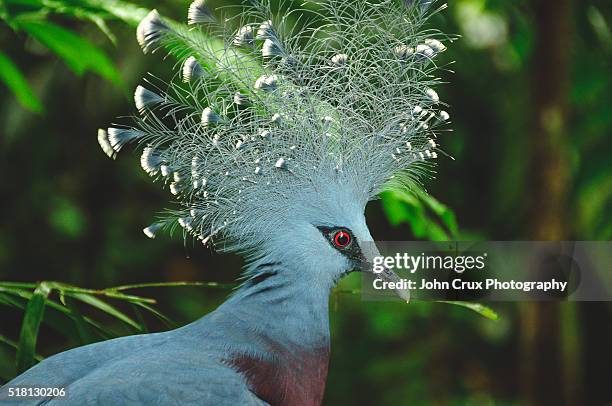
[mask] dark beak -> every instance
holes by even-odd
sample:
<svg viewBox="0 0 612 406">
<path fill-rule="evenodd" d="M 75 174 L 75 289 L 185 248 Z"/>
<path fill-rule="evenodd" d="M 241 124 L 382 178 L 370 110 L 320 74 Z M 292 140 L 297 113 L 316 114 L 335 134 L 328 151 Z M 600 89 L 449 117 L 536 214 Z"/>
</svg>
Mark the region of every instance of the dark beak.
<svg viewBox="0 0 612 406">
<path fill-rule="evenodd" d="M 374 274 L 375 277 L 379 277 L 383 280 L 389 282 L 400 282 L 401 278 L 395 273 L 389 269 L 385 267 L 382 272 L 378 274 Z M 395 289 L 396 294 L 403 300 L 408 303 L 410 300 L 410 290 L 406 289 Z"/>
<path fill-rule="evenodd" d="M 385 267 L 383 269 L 381 273 L 376 273 L 372 270 L 374 269 L 373 264 L 369 261 L 367 259 L 363 258 L 361 262 L 361 266 L 359 270 L 374 275 L 374 278 L 378 278 L 384 281 L 389 282 L 401 282 L 401 278 L 397 274 L 391 270 Z M 410 290 L 406 289 L 395 289 L 395 293 L 403 300 L 408 303 L 410 300 Z M 400 285 L 399 283 L 395 285 Z"/>
<path fill-rule="evenodd" d="M 361 271 L 373 274 L 374 278 L 389 282 L 401 282 L 401 278 L 394 272 L 390 269 L 384 267 L 381 273 L 375 273 L 373 264 L 375 258 L 381 255 L 378 249 L 374 243 L 372 242 L 367 244 L 363 244 L 361 248 L 362 250 L 360 257 L 361 261 Z M 410 290 L 406 289 L 395 289 L 395 292 L 403 301 L 408 302 L 410 301 Z M 402 286 L 399 283 L 395 286 Z"/>
</svg>

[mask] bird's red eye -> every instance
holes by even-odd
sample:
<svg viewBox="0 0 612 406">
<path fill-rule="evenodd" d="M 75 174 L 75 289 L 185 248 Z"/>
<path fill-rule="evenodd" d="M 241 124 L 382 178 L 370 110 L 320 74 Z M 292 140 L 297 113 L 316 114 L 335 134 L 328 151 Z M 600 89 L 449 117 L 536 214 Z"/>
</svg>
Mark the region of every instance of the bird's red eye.
<svg viewBox="0 0 612 406">
<path fill-rule="evenodd" d="M 336 232 L 333 238 L 334 243 L 337 247 L 342 248 L 346 248 L 351 242 L 351 238 L 350 234 L 344 231 L 339 231 L 337 232 Z"/>
</svg>

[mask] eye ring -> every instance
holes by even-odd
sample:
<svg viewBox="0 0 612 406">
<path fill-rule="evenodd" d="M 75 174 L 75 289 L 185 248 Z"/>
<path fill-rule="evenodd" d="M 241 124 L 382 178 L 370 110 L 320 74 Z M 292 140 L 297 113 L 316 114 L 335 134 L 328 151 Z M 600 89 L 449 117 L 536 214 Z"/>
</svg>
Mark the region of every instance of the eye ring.
<svg viewBox="0 0 612 406">
<path fill-rule="evenodd" d="M 333 240 L 335 246 L 342 249 L 347 247 L 351 244 L 352 240 L 350 233 L 344 230 L 340 230 L 334 233 Z"/>
</svg>

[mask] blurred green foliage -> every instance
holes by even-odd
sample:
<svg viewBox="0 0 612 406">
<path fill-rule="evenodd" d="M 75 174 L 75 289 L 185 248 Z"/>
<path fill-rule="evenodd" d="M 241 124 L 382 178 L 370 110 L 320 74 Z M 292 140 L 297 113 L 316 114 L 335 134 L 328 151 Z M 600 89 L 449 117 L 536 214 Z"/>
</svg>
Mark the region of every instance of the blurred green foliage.
<svg viewBox="0 0 612 406">
<path fill-rule="evenodd" d="M 0 338 L 0 379 L 5 381 L 43 357 L 74 346 L 121 335 L 160 330 L 186 323 L 213 309 L 224 299 L 241 268 L 241 259 L 229 256 L 220 257 L 179 239 L 159 238 L 151 243 L 139 231 L 168 200 L 139 170 L 135 158 L 128 155 L 111 164 L 98 149 L 94 132 L 117 116 L 133 110 L 130 91 L 146 72 L 169 79 L 175 61 L 142 55 L 134 38 L 134 27 L 150 8 L 161 8 L 162 14 L 184 22 L 186 3 L 77 0 L 0 0 L 0 79 L 9 91 L 0 94 L 0 171 L 3 175 L 0 220 L 0 280 L 70 282 L 0 283 L 0 316 L 4 322 Z M 527 210 L 531 199 L 528 162 L 531 101 L 530 62 L 534 49 L 533 16 L 527 1 L 457 0 L 431 22 L 445 32 L 461 34 L 445 55 L 455 71 L 442 73 L 449 83 L 438 90 L 451 107 L 453 133 L 442 135 L 440 142 L 454 159 L 440 159 L 436 182 L 426 182 L 430 194 L 389 192 L 368 207 L 368 221 L 375 237 L 388 240 L 423 239 L 526 239 Z M 433 303 L 364 303 L 354 294 L 360 287 L 358 275 L 349 275 L 332 296 L 332 357 L 326 404 L 519 404 L 521 366 L 532 361 L 520 351 L 520 313 L 514 304 L 495 304 L 501 318 L 495 323 L 456 306 L 447 307 Z M 612 235 L 612 162 L 608 157 L 612 146 L 611 5 L 605 0 L 574 1 L 572 18 L 571 69 L 567 131 L 571 149 L 571 179 L 568 217 L 569 239 L 610 239 Z M 567 335 L 580 350 L 580 359 L 565 363 L 584 386 L 582 404 L 601 404 L 612 399 L 599 368 L 609 364 L 610 306 L 568 304 Z M 222 289 L 202 289 L 200 279 L 216 280 Z M 147 296 L 125 294 L 125 284 L 139 292 L 147 288 Z M 487 308 L 471 308 L 495 319 Z M 155 288 L 141 281 L 162 281 Z M 218 0 L 212 5 L 229 5 Z"/>
<path fill-rule="evenodd" d="M 147 10 L 130 3 L 121 1 L 79 0 L 1 0 L 0 5 L 0 20 L 14 31 L 24 33 L 59 56 L 73 72 L 79 75 L 89 71 L 96 73 L 105 79 L 117 85 L 121 85 L 120 74 L 113 63 L 103 50 L 78 34 L 51 21 L 54 16 L 61 16 L 68 19 L 76 19 L 88 21 L 94 24 L 115 44 L 116 38 L 107 25 L 108 19 L 119 19 L 135 26 L 146 14 Z M 0 79 L 11 89 L 22 106 L 34 112 L 42 112 L 42 104 L 30 87 L 22 72 L 6 55 L 0 52 Z"/>
</svg>

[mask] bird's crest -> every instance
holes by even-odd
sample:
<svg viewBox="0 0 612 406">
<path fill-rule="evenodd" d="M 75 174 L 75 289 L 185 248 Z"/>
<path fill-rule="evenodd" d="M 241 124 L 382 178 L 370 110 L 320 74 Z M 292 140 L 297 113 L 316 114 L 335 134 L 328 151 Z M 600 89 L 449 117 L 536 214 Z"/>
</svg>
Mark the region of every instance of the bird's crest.
<svg viewBox="0 0 612 406">
<path fill-rule="evenodd" d="M 113 158 L 128 142 L 142 146 L 141 166 L 151 177 L 162 182 L 179 203 L 166 217 L 143 230 L 151 238 L 164 226 L 176 224 L 206 244 L 217 236 L 257 244 L 254 234 L 294 211 L 308 210 L 307 201 L 333 199 L 336 191 L 365 203 L 385 188 L 405 186 L 427 171 L 427 161 L 438 156 L 436 133 L 448 117 L 435 90 L 436 56 L 445 50 L 446 37 L 424 27 L 429 17 L 444 7 L 432 8 L 429 1 L 393 1 L 341 0 L 304 3 L 301 10 L 272 9 L 266 0 L 253 1 L 234 17 L 216 20 L 203 0 L 195 0 L 188 9 L 188 28 L 163 18 L 154 9 L 139 24 L 136 36 L 145 54 L 164 48 L 180 60 L 180 77 L 166 85 L 152 79 L 135 89 L 135 103 L 139 113 L 133 125 L 118 126 L 99 131 L 98 139 L 105 153 Z M 220 33 L 223 41 L 210 40 Z"/>
</svg>

